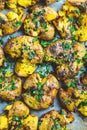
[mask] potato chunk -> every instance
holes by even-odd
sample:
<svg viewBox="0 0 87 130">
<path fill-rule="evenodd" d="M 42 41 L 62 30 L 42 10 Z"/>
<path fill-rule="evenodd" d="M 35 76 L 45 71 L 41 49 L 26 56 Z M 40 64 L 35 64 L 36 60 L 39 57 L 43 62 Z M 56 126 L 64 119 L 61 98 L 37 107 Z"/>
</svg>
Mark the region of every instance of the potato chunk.
<svg viewBox="0 0 87 130">
<path fill-rule="evenodd" d="M 41 78 L 39 74 L 37 73 L 33 73 L 35 74 L 30 75 L 26 80 L 24 83 L 24 86 L 23 87 L 26 91 L 23 95 L 24 102 L 30 107 L 33 109 L 39 110 L 42 109 L 48 108 L 53 102 L 54 98 L 55 98 L 59 88 L 59 84 L 56 78 L 51 74 L 50 74 L 45 78 Z"/>
</svg>

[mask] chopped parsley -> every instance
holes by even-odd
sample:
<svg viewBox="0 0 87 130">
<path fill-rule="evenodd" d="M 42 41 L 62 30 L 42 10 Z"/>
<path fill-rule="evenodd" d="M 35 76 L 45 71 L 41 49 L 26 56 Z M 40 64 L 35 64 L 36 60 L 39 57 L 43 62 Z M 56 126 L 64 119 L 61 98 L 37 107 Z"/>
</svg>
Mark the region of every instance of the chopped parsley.
<svg viewBox="0 0 87 130">
<path fill-rule="evenodd" d="M 51 65 L 46 63 L 42 63 L 44 64 L 38 66 L 36 70 L 36 73 L 39 73 L 42 78 L 46 77 L 51 71 L 52 73 L 51 66 Z"/>
<path fill-rule="evenodd" d="M 29 51 L 28 56 L 29 60 L 31 60 L 38 55 L 36 53 L 34 50 L 30 50 L 30 53 Z"/>
<path fill-rule="evenodd" d="M 24 22 L 19 21 L 16 22 L 12 25 L 15 27 L 21 26 L 20 25 Z"/>
</svg>

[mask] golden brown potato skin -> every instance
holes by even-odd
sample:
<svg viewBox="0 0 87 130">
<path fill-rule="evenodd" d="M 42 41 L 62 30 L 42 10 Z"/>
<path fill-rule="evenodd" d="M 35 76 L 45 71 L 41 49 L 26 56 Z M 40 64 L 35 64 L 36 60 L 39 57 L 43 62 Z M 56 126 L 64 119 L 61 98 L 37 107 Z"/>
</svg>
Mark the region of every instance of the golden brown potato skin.
<svg viewBox="0 0 87 130">
<path fill-rule="evenodd" d="M 40 130 L 52 130 L 52 128 L 58 129 L 56 128 L 61 128 L 61 130 L 64 130 L 65 127 L 66 129 L 67 130 L 68 130 L 66 127 L 66 124 L 68 124 L 72 122 L 73 122 L 74 118 L 72 114 L 68 112 L 63 109 L 59 112 L 55 111 L 57 110 L 52 110 L 49 112 L 45 114 L 41 117 L 39 121 L 40 123 L 39 127 L 37 128 Z"/>
<path fill-rule="evenodd" d="M 66 0 L 73 5 L 77 6 L 78 4 L 79 6 L 87 4 L 87 0 Z"/>
<path fill-rule="evenodd" d="M 2 30 L 2 36 L 5 35 L 11 34 L 19 30 L 26 16 L 26 15 L 25 11 L 21 8 L 20 7 L 16 9 L 15 10 L 14 12 L 18 15 L 18 19 L 16 19 L 16 18 L 10 21 L 11 20 L 7 19 L 9 21 L 5 21 L 4 19 L 4 23 L 2 18 L 0 27 Z M 11 16 L 12 16 L 12 15 L 11 14 Z"/>
<path fill-rule="evenodd" d="M 37 37 L 44 40 L 49 40 L 53 39 L 55 33 L 55 29 L 53 25 L 50 23 L 49 22 L 53 20 L 57 17 L 57 15 L 56 11 L 55 11 L 50 7 L 44 7 L 38 6 L 34 6 L 31 10 L 32 13 L 28 16 L 27 17 L 24 22 L 24 27 L 25 33 L 31 36 Z"/>
<path fill-rule="evenodd" d="M 0 87 L 0 98 L 1 98 L 8 101 L 13 100 L 17 97 L 20 96 L 22 89 L 22 80 L 16 76 L 12 76 L 14 77 L 10 77 L 6 78 L 7 77 L 1 78 Z"/>
<path fill-rule="evenodd" d="M 60 88 L 59 91 L 58 96 L 60 100 L 60 101 L 64 107 L 68 109 L 70 111 L 75 111 L 76 106 L 79 112 L 80 110 L 80 112 L 83 116 L 87 116 L 87 111 L 86 113 L 87 107 L 87 102 L 86 104 L 87 96 L 87 87 L 86 89 L 87 85 L 87 75 L 83 75 L 85 76 L 82 76 L 78 79 L 79 78 L 69 79 L 64 80 L 64 87 L 66 88 Z"/>
<path fill-rule="evenodd" d="M 5 110 L 7 111 L 7 115 L 8 119 L 7 117 L 8 121 L 7 119 L 8 123 L 8 129 L 11 130 L 20 130 L 18 129 L 23 130 L 37 130 L 38 122 L 38 117 L 33 115 L 30 115 L 29 112 L 29 108 L 21 101 L 15 101 L 13 104 L 6 106 Z M 3 123 L 2 121 L 1 123 Z"/>
<path fill-rule="evenodd" d="M 57 1 L 55 0 L 45 0 L 46 4 L 48 5 L 53 3 Z"/>
<path fill-rule="evenodd" d="M 5 5 L 5 1 L 7 0 L 0 0 L 0 10 L 3 10 Z"/>
<path fill-rule="evenodd" d="M 1 44 L 0 46 L 0 66 L 2 66 L 5 59 L 3 50 Z"/>
<path fill-rule="evenodd" d="M 87 14 L 83 11 L 77 7 L 70 4 L 71 3 L 65 2 L 65 3 L 62 8 L 62 9 L 58 11 L 58 15 L 57 19 L 53 21 L 53 22 L 55 26 L 59 32 L 61 36 L 62 37 L 67 39 L 71 39 L 71 38 L 82 42 L 87 41 L 87 33 L 84 31 L 87 30 L 87 23 L 86 25 L 87 21 L 86 23 Z"/>
<path fill-rule="evenodd" d="M 55 98 L 59 88 L 59 84 L 56 78 L 51 74 L 50 74 L 45 78 L 41 78 L 39 74 L 37 73 L 35 73 L 31 75 L 25 80 L 23 88 L 27 91 L 23 94 L 23 96 L 24 102 L 30 107 L 33 109 L 39 110 L 42 109 L 48 108 L 53 102 L 54 98 Z"/>
<path fill-rule="evenodd" d="M 86 53 L 86 49 L 82 44 L 77 42 L 76 44 L 72 44 L 74 43 L 70 40 L 59 40 L 55 42 L 48 46 L 45 50 L 45 61 L 48 61 L 53 62 L 57 64 L 58 64 L 56 68 L 56 72 L 58 76 L 59 79 L 63 78 L 61 79 L 63 79 L 74 76 L 75 75 L 76 75 L 83 65 L 83 57 L 84 57 Z"/>
<path fill-rule="evenodd" d="M 20 57 L 24 58 L 28 60 L 32 63 L 36 64 L 37 63 L 42 63 L 44 54 L 43 49 L 40 44 L 38 39 L 33 38 L 33 37 L 23 35 L 21 36 L 20 36 L 10 39 L 5 46 L 4 50 L 6 54 L 7 54 L 12 58 L 20 58 Z"/>
</svg>

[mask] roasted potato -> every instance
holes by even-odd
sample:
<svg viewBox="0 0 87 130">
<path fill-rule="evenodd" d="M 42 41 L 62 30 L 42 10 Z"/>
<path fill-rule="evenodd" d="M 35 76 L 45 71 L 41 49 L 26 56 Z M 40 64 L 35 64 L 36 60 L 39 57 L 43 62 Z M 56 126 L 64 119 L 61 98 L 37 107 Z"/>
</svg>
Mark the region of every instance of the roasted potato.
<svg viewBox="0 0 87 130">
<path fill-rule="evenodd" d="M 2 36 L 5 35 L 11 34 L 19 30 L 26 16 L 26 14 L 24 10 L 22 8 L 18 7 L 18 8 L 14 10 L 14 12 L 12 12 L 12 11 L 7 13 L 6 16 L 7 16 L 6 19 L 3 19 L 3 18 L 1 15 L 2 19 L 0 21 L 1 21 L 0 26 L 1 31 L 2 29 Z"/>
<path fill-rule="evenodd" d="M 9 128 L 8 126 L 9 129 L 7 130 L 20 130 L 18 129 L 23 130 L 37 130 L 38 121 L 38 117 L 33 115 L 30 115 L 29 113 L 29 109 L 23 102 L 19 101 L 15 101 L 13 104 L 6 106 L 5 111 L 7 111 L 8 123 Z"/>
<path fill-rule="evenodd" d="M 75 104 L 72 98 L 71 99 L 72 93 L 72 89 L 71 88 L 66 91 L 65 91 L 61 88 L 60 87 L 58 95 L 60 100 L 60 101 L 65 108 L 68 108 L 66 109 L 72 112 L 75 111 Z"/>
<path fill-rule="evenodd" d="M 0 130 L 8 130 L 8 119 L 5 114 L 1 115 L 0 116 Z"/>
<path fill-rule="evenodd" d="M 42 63 L 44 54 L 43 49 L 40 44 L 38 39 L 28 36 L 23 36 L 25 35 L 21 36 L 20 36 L 10 39 L 5 46 L 4 50 L 6 54 L 7 54 L 12 58 L 19 58 L 21 57 L 28 60 L 32 63 L 34 64 L 38 63 Z"/>
<path fill-rule="evenodd" d="M 22 80 L 16 76 L 12 76 L 7 78 L 5 77 L 0 77 L 0 98 L 1 98 L 8 101 L 13 100 L 17 97 L 20 96 L 22 89 Z"/>
<path fill-rule="evenodd" d="M 48 61 L 53 62 L 57 64 L 56 71 L 57 74 L 59 79 L 63 78 L 61 79 L 63 79 L 74 76 L 75 75 L 76 75 L 83 65 L 83 57 L 85 56 L 86 52 L 86 48 L 81 44 L 77 42 L 76 44 L 73 44 L 73 41 L 69 40 L 59 40 L 55 42 L 48 46 L 45 50 L 45 61 Z"/>
<path fill-rule="evenodd" d="M 45 114 L 40 118 L 39 123 L 39 128 L 37 129 L 42 130 L 50 130 L 55 129 L 55 130 L 59 129 L 60 130 L 64 130 L 64 129 L 68 130 L 68 128 L 66 128 L 66 124 L 68 124 L 72 122 L 73 122 L 74 118 L 71 113 L 67 113 L 65 110 L 61 110 L 61 113 L 58 112 L 54 110 L 51 110 L 51 111 Z M 68 117 L 70 118 L 67 118 Z"/>
<path fill-rule="evenodd" d="M 6 106 L 5 109 L 7 112 L 8 110 L 8 116 L 9 118 L 13 116 L 20 116 L 18 117 L 28 116 L 29 114 L 29 108 L 21 101 L 15 101 L 14 103 Z"/>
<path fill-rule="evenodd" d="M 1 44 L 0 46 L 0 66 L 2 66 L 5 59 L 3 50 Z"/>
<path fill-rule="evenodd" d="M 60 88 L 59 91 L 58 96 L 60 100 L 60 101 L 64 107 L 65 107 L 70 111 L 74 111 L 76 107 L 77 107 L 80 112 L 81 110 L 81 114 L 84 116 L 87 116 L 85 110 L 82 114 L 82 110 L 85 109 L 87 109 L 87 107 L 86 103 L 83 102 L 86 102 L 87 96 L 87 88 L 86 90 L 87 82 L 87 75 L 85 75 L 79 78 L 68 79 L 64 80 L 64 87 L 66 88 Z M 86 105 L 81 105 L 81 104 L 85 104 Z"/>
<path fill-rule="evenodd" d="M 39 110 L 42 109 L 48 108 L 53 102 L 54 98 L 55 98 L 59 88 L 59 84 L 56 78 L 51 74 L 50 74 L 45 78 L 41 78 L 39 74 L 38 73 L 34 73 L 28 77 L 25 81 L 23 87 L 26 91 L 23 95 L 24 102 L 30 107 L 33 109 Z"/>
<path fill-rule="evenodd" d="M 58 11 L 58 15 L 57 19 L 53 21 L 53 22 L 55 26 L 59 32 L 61 36 L 62 37 L 67 39 L 71 38 L 82 42 L 87 41 L 87 34 L 85 30 L 87 30 L 87 26 L 86 22 L 87 23 L 86 21 L 87 13 L 81 12 L 81 10 L 77 7 L 74 6 L 67 2 L 63 5 L 62 10 L 60 10 Z"/>
<path fill-rule="evenodd" d="M 38 122 L 38 117 L 33 115 L 29 115 L 28 117 L 24 119 L 22 124 L 24 128 L 23 130 L 26 130 L 24 129 L 29 130 L 37 130 Z"/>
<path fill-rule="evenodd" d="M 55 29 L 53 25 L 50 23 L 49 22 L 53 20 L 57 17 L 57 15 L 56 10 L 55 12 L 52 8 L 48 7 L 44 7 L 44 8 L 37 6 L 35 6 L 33 11 L 33 9 L 32 8 L 32 13 L 28 16 L 27 17 L 24 22 L 24 27 L 25 33 L 31 36 L 37 37 L 44 40 L 49 40 L 53 39 L 55 33 Z"/>
<path fill-rule="evenodd" d="M 3 10 L 5 6 L 5 1 L 7 0 L 0 0 L 0 10 Z"/>
<path fill-rule="evenodd" d="M 17 4 L 25 8 L 28 8 L 26 7 L 34 5 L 40 0 L 23 0 L 25 1 L 21 0 L 7 0 L 6 3 L 7 7 L 12 8 L 17 8 Z"/>
<path fill-rule="evenodd" d="M 75 6 L 83 6 L 87 4 L 87 0 L 67 0 L 68 2 Z"/>
<path fill-rule="evenodd" d="M 78 110 L 82 115 L 87 117 L 87 98 L 79 104 L 78 109 Z"/>
<path fill-rule="evenodd" d="M 22 77 L 26 77 L 30 74 L 31 74 L 35 71 L 36 67 L 36 65 L 31 63 L 29 60 L 23 59 L 21 59 L 17 61 L 15 67 L 15 72 L 18 76 Z"/>
<path fill-rule="evenodd" d="M 57 2 L 57 0 L 45 0 L 46 4 L 47 5 L 51 4 L 55 2 Z"/>
</svg>

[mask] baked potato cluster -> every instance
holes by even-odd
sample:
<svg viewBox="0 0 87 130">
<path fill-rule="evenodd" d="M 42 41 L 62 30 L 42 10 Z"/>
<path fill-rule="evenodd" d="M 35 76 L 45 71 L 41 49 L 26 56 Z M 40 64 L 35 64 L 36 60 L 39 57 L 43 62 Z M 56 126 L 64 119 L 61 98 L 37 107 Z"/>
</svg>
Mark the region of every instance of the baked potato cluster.
<svg viewBox="0 0 87 130">
<path fill-rule="evenodd" d="M 84 116 L 87 116 L 87 74 L 84 75 L 79 78 L 68 79 L 64 80 L 63 88 L 61 88 L 60 87 L 58 96 L 60 100 L 60 102 L 61 102 L 63 106 L 67 108 L 67 110 L 71 111 L 75 111 L 75 110 L 77 106 L 78 111 Z"/>
<path fill-rule="evenodd" d="M 48 46 L 45 50 L 45 61 L 52 62 L 56 63 L 57 64 L 56 71 L 57 75 L 59 79 L 65 79 L 69 77 L 72 77 L 77 74 L 82 67 L 83 65 L 83 59 L 86 53 L 86 49 L 82 44 L 78 42 L 75 43 L 74 44 L 72 40 L 59 40 L 55 42 Z"/>
<path fill-rule="evenodd" d="M 50 128 L 54 128 L 53 127 L 60 130 L 60 129 L 63 130 L 66 128 L 68 130 L 66 127 L 66 124 L 68 124 L 74 121 L 74 118 L 72 114 L 68 112 L 63 109 L 59 112 L 58 112 L 54 110 L 51 111 L 46 114 L 43 117 L 42 116 L 38 122 L 38 117 L 34 115 L 30 114 L 30 111 L 28 107 L 21 101 L 15 101 L 14 103 L 9 105 L 4 108 L 5 112 L 1 115 L 0 116 L 0 130 L 28 130 L 53 130 Z"/>
<path fill-rule="evenodd" d="M 34 73 L 28 77 L 25 81 L 23 87 L 26 91 L 23 95 L 24 102 L 30 107 L 33 109 L 39 110 L 42 109 L 48 108 L 53 102 L 57 94 L 59 87 L 59 83 L 55 77 L 51 74 L 50 74 L 44 78 L 41 77 L 40 74 L 36 73 Z"/>
<path fill-rule="evenodd" d="M 83 11 L 84 10 L 79 8 L 79 7 L 71 5 L 69 2 L 66 2 L 63 6 L 61 10 L 58 11 L 58 16 L 54 22 L 53 22 L 55 26 L 59 32 L 61 36 L 62 37 L 68 39 L 74 39 L 81 42 L 87 41 L 87 34 L 86 32 L 87 28 L 87 24 L 86 20 L 87 14 L 85 10 Z M 81 4 L 80 0 L 78 3 L 77 1 L 77 5 L 80 1 L 80 6 Z M 84 6 L 82 3 L 83 7 L 84 9 Z M 85 2 L 84 0 L 83 4 Z M 75 2 L 76 4 L 76 1 Z M 74 2 L 73 3 L 74 5 Z"/>
<path fill-rule="evenodd" d="M 26 16 L 26 12 L 21 8 L 19 7 L 15 9 L 13 10 L 15 11 L 9 11 L 6 15 L 0 12 L 0 36 L 2 36 L 14 33 L 14 32 L 18 31 L 23 23 L 24 20 Z"/>
<path fill-rule="evenodd" d="M 86 10 L 87 0 L 66 0 L 65 4 L 61 7 L 63 8 L 57 12 L 51 7 L 47 6 L 50 4 L 58 0 L 45 0 L 41 2 L 44 4 L 35 4 L 42 1 L 36 0 L 0 0 L 0 10 L 2 10 L 6 7 L 9 9 L 7 13 L 0 12 L 0 42 L 4 46 L 0 45 L 0 97 L 1 101 L 11 102 L 11 104 L 6 106 L 2 115 L 0 115 L 0 130 L 68 130 L 66 125 L 74 121 L 74 116 L 69 112 L 76 112 L 76 110 L 85 117 L 87 117 L 87 53 L 86 44 L 80 43 L 87 41 L 87 34 L 86 32 L 87 28 L 87 24 L 86 20 L 87 14 Z M 29 108 L 36 110 L 41 110 L 49 108 L 53 105 L 56 95 L 61 104 L 61 107 L 66 108 L 59 111 L 52 110 L 40 117 L 40 120 L 37 116 L 30 114 Z M 2 41 L 3 36 L 7 39 L 6 35 L 11 35 L 11 37 L 4 44 Z M 18 31 L 22 34 L 17 36 L 11 34 Z M 81 69 L 84 69 L 85 73 L 80 73 Z"/>
</svg>

